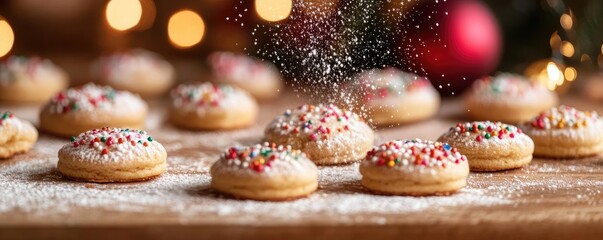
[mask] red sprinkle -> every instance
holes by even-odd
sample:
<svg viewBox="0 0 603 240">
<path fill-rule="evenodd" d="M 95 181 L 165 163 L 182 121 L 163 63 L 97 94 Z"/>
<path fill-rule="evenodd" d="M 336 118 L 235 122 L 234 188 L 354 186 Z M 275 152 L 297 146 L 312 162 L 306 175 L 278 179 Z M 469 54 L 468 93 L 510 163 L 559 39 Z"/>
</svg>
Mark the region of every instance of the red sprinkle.
<svg viewBox="0 0 603 240">
<path fill-rule="evenodd" d="M 109 153 L 109 152 L 106 148 L 102 150 L 101 155 L 105 155 Z"/>
</svg>

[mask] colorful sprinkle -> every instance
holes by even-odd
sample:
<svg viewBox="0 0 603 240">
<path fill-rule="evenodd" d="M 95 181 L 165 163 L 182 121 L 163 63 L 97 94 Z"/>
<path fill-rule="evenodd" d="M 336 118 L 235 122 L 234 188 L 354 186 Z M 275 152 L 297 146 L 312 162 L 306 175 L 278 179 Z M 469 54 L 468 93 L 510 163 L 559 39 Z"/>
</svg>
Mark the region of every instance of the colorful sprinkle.
<svg viewBox="0 0 603 240">
<path fill-rule="evenodd" d="M 370 151 L 367 154 L 365 161 L 369 161 L 378 166 L 386 166 L 390 168 L 398 167 L 417 166 L 434 168 L 432 167 L 440 167 L 445 168 L 449 164 L 457 164 L 463 161 L 466 161 L 466 157 L 458 152 L 456 149 L 447 144 L 438 142 L 427 141 L 418 139 L 412 140 L 397 140 L 388 142 L 375 147 Z"/>
<path fill-rule="evenodd" d="M 312 141 L 316 141 L 329 139 L 332 135 L 333 132 L 349 131 L 350 127 L 351 121 L 360 121 L 360 118 L 353 112 L 346 110 L 342 110 L 334 105 L 321 105 L 303 105 L 293 110 L 289 109 L 275 119 L 272 125 L 274 130 L 283 135 L 292 134 L 304 134 Z"/>
<path fill-rule="evenodd" d="M 391 67 L 383 69 L 374 69 L 363 72 L 357 76 L 353 86 L 355 90 L 360 92 L 364 97 L 364 101 L 369 102 L 378 99 L 401 96 L 406 94 L 409 92 L 424 88 L 430 85 L 429 81 L 425 78 L 412 73 L 404 72 L 398 69 Z"/>
<path fill-rule="evenodd" d="M 562 129 L 581 128 L 586 127 L 590 124 L 594 124 L 599 118 L 598 112 L 592 111 L 590 112 L 580 111 L 574 108 L 568 106 L 560 105 L 562 106 L 555 107 L 543 112 L 531 122 L 531 126 L 538 129 Z"/>
<path fill-rule="evenodd" d="M 522 134 L 522 131 L 517 127 L 499 122 L 483 121 L 485 122 L 473 122 L 459 123 L 455 126 L 450 128 L 449 132 L 454 132 L 455 135 L 473 136 L 476 142 L 481 142 L 488 140 L 501 140 L 507 138 L 514 138 L 518 134 Z"/>
<path fill-rule="evenodd" d="M 85 147 L 96 149 L 102 155 L 106 155 L 115 152 L 121 152 L 125 151 L 130 147 L 136 147 L 138 143 L 145 147 L 150 146 L 152 137 L 147 135 L 144 131 L 105 127 L 105 128 L 90 130 L 81 134 L 76 137 L 72 137 L 72 148 Z M 130 144 L 123 139 L 131 139 Z"/>
<path fill-rule="evenodd" d="M 259 144 L 248 147 L 232 147 L 222 152 L 221 159 L 226 160 L 228 165 L 233 165 L 242 168 L 248 168 L 258 173 L 269 171 L 274 163 L 277 161 L 296 161 L 301 157 L 305 157 L 305 154 L 298 150 L 292 150 L 290 146 L 277 145 L 265 142 L 264 144 Z"/>
</svg>

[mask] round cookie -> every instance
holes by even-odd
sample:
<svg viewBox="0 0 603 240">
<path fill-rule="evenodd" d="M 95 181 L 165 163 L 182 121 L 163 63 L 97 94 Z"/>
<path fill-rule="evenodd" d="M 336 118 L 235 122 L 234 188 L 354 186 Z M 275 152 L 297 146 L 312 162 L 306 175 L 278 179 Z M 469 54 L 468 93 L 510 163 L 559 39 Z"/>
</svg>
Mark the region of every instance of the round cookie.
<svg viewBox="0 0 603 240">
<path fill-rule="evenodd" d="M 558 99 L 555 93 L 550 91 L 543 86 L 534 82 L 528 80 L 522 76 L 508 73 L 500 73 L 493 77 L 487 77 L 476 81 L 464 96 L 464 102 L 468 115 L 475 120 L 485 120 L 517 123 L 531 120 L 541 112 L 553 106 L 557 105 Z"/>
<path fill-rule="evenodd" d="M 286 110 L 282 115 L 276 117 L 267 127 L 265 131 L 265 139 L 270 142 L 274 142 L 278 144 L 290 145 L 295 149 L 300 149 L 313 161 L 317 164 L 322 165 L 328 165 L 346 163 L 359 161 L 365 157 L 367 151 L 371 149 L 374 141 L 374 135 L 373 130 L 354 113 L 347 110 L 342 110 L 333 105 L 303 105 L 298 108 Z"/>
<path fill-rule="evenodd" d="M 374 147 L 360 164 L 360 172 L 362 176 L 362 185 L 368 189 L 380 194 L 421 196 L 428 195 L 448 195 L 466 186 L 466 179 L 469 173 L 469 168 L 466 157 L 447 144 L 416 139 L 415 140 L 391 141 Z"/>
<path fill-rule="evenodd" d="M 137 96 L 125 91 L 117 91 L 107 86 L 100 86 L 92 84 L 88 84 L 81 87 L 68 89 L 56 94 L 42 110 L 40 114 L 40 128 L 44 131 L 59 136 L 67 137 L 77 135 L 88 130 L 107 126 L 112 127 L 130 128 L 139 129 L 143 128 L 148 109 L 146 103 Z"/>
<path fill-rule="evenodd" d="M 34 103 L 44 103 L 50 99 L 54 94 L 67 87 L 68 83 L 68 78 L 66 73 L 47 59 L 42 59 L 38 57 L 33 57 L 29 58 L 20 56 L 11 56 L 6 62 L 0 63 L 0 101 L 10 103 L 20 103 L 25 104 Z"/>
<path fill-rule="evenodd" d="M 315 164 L 311 161 L 300 150 L 294 150 L 289 146 L 285 146 L 265 143 L 249 147 L 232 147 L 222 153 L 219 160 L 212 165 L 211 172 L 212 179 L 211 184 L 212 188 L 220 192 L 231 195 L 237 198 L 258 200 L 277 201 L 290 200 L 305 197 L 314 192 L 318 186 L 318 170 Z"/>
<path fill-rule="evenodd" d="M 175 80 L 175 73 L 174 69 L 170 63 L 164 60 L 158 55 L 152 52 L 140 49 L 136 49 L 117 53 L 100 58 L 93 67 L 93 73 L 100 83 L 108 85 L 118 90 L 128 91 L 139 95 L 145 98 L 151 98 L 160 96 L 168 92 Z"/>
<path fill-rule="evenodd" d="M 449 144 L 454 147 L 467 156 L 471 171 L 497 171 L 520 168 L 530 163 L 532 159 L 532 155 L 534 151 L 534 143 L 530 137 L 523 133 L 522 130 L 512 125 L 496 122 L 485 121 L 483 122 L 473 122 L 459 123 L 441 136 L 437 141 Z"/>
<path fill-rule="evenodd" d="M 0 113 L 0 159 L 9 158 L 17 154 L 26 152 L 32 148 L 38 137 L 38 132 L 32 124 L 16 117 L 11 112 Z"/>
<path fill-rule="evenodd" d="M 219 85 L 207 82 L 199 84 L 182 84 L 173 89 L 171 93 L 172 101 L 169 119 L 172 123 L 180 127 L 191 129 L 204 130 L 224 130 L 240 128 L 251 125 L 255 120 L 257 115 L 258 109 L 257 103 L 249 94 L 242 90 L 228 85 Z"/>
<path fill-rule="evenodd" d="M 74 180 L 103 183 L 104 182 L 129 182 L 149 180 L 158 176 L 166 170 L 166 161 L 167 155 L 166 151 L 162 145 L 156 141 L 144 131 L 115 128 L 101 128 L 87 131 L 76 137 L 72 137 L 71 143 L 65 145 L 59 150 L 57 168 L 65 176 Z"/>
<path fill-rule="evenodd" d="M 218 83 L 224 83 L 236 86 L 248 92 L 257 99 L 262 100 L 274 99 L 278 96 L 283 85 L 280 73 L 276 67 L 272 63 L 246 55 L 229 52 L 214 52 L 208 58 L 208 64 L 210 68 L 211 77 L 211 81 Z"/>
<path fill-rule="evenodd" d="M 589 112 L 580 111 L 574 108 L 562 105 L 545 111 L 531 121 L 520 126 L 533 140 L 535 144 L 534 155 L 538 156 L 554 158 L 577 158 L 595 155 L 603 153 L 603 121 L 595 111 Z"/>
<path fill-rule="evenodd" d="M 440 103 L 440 96 L 426 78 L 414 74 L 401 71 L 392 67 L 384 69 L 375 69 L 363 72 L 358 75 L 351 86 L 353 94 L 357 97 L 357 105 L 356 109 L 361 112 L 365 112 L 373 124 L 380 126 L 407 123 L 422 120 L 433 116 L 437 113 Z"/>
</svg>

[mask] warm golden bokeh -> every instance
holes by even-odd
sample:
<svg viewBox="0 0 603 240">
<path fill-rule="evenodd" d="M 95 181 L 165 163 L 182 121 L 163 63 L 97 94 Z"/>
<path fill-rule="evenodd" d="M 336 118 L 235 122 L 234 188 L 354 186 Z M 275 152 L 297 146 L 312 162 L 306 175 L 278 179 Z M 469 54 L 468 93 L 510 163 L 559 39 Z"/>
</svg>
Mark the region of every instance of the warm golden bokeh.
<svg viewBox="0 0 603 240">
<path fill-rule="evenodd" d="M 567 57 L 571 57 L 574 55 L 575 51 L 573 44 L 567 41 L 563 41 L 561 44 L 561 46 L 560 50 L 563 56 Z"/>
<path fill-rule="evenodd" d="M 14 35 L 13 31 L 11 27 L 7 21 L 3 19 L 0 19 L 0 58 L 8 53 L 9 53 L 13 46 L 14 42 Z"/>
<path fill-rule="evenodd" d="M 141 18 L 142 14 L 142 6 L 139 0 L 112 0 L 107 3 L 105 14 L 106 18 L 109 25 L 116 30 L 123 31 L 130 29 L 136 26 L 139 22 Z"/>
<path fill-rule="evenodd" d="M 569 14 L 565 13 L 560 18 L 560 23 L 562 27 L 566 30 L 570 30 L 572 28 L 573 24 L 573 20 L 571 16 Z"/>
<path fill-rule="evenodd" d="M 205 33 L 205 24 L 202 18 L 196 13 L 190 10 L 181 10 L 170 17 L 168 24 L 168 36 L 170 41 L 175 47 L 182 48 L 189 48 L 198 44 L 202 39 Z"/>
<path fill-rule="evenodd" d="M 571 67 L 567 67 L 564 72 L 565 78 L 568 81 L 574 81 L 577 77 L 577 70 L 575 68 Z"/>
<path fill-rule="evenodd" d="M 263 19 L 267 21 L 274 22 L 283 20 L 287 18 L 290 14 L 292 9 L 292 4 L 293 6 L 292 0 L 255 0 L 255 8 L 258 15 Z"/>
</svg>

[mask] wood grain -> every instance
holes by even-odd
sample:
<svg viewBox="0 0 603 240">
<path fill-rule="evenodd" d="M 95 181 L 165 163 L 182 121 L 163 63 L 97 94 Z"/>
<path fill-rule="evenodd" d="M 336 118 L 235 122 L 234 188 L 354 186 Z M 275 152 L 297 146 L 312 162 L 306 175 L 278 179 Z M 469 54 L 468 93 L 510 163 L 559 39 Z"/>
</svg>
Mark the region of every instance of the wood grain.
<svg viewBox="0 0 603 240">
<path fill-rule="evenodd" d="M 174 239 L 202 238 L 215 239 L 283 239 L 285 235 L 289 239 L 360 239 L 371 238 L 394 239 L 417 237 L 428 239 L 521 239 L 603 239 L 603 157 L 593 157 L 576 160 L 556 160 L 536 159 L 526 168 L 511 171 L 491 173 L 471 173 L 468 189 L 487 192 L 486 196 L 503 196 L 507 202 L 496 204 L 458 204 L 448 207 L 436 204 L 417 211 L 394 211 L 390 214 L 381 212 L 352 212 L 337 213 L 308 212 L 295 217 L 284 215 L 276 218 L 273 212 L 262 214 L 260 209 L 254 218 L 234 215 L 188 213 L 186 208 L 179 211 L 156 209 L 136 212 L 118 211 L 109 207 L 68 207 L 68 211 L 59 213 L 5 208 L 13 200 L 20 197 L 9 194 L 0 197 L 0 239 Z M 153 110 L 147 124 L 149 132 L 168 149 L 171 176 L 186 175 L 207 175 L 207 168 L 212 162 L 203 160 L 192 164 L 190 159 L 210 159 L 220 152 L 221 148 L 235 143 L 248 144 L 260 142 L 264 125 L 288 106 L 295 106 L 302 100 L 291 96 L 272 103 L 263 103 L 260 117 L 257 124 L 251 128 L 232 132 L 189 132 L 166 125 L 163 121 L 165 113 L 160 102 L 152 103 Z M 422 122 L 397 127 L 378 129 L 378 143 L 393 139 L 420 138 L 433 140 L 455 123 L 463 119 L 463 110 L 458 99 L 446 99 L 438 117 Z M 27 168 L 40 164 L 36 159 L 48 159 L 49 164 L 56 160 L 51 151 L 55 146 L 60 146 L 64 140 L 42 135 L 35 149 L 31 152 L 0 163 L 0 170 L 21 163 Z M 318 194 L 327 198 L 332 194 L 369 195 L 355 179 L 338 182 L 322 180 Z M 27 177 L 31 184 L 23 186 L 34 189 L 40 183 L 71 184 L 50 168 Z M 565 97 L 561 101 L 579 108 L 603 111 L 603 105 L 586 101 L 578 97 Z M 37 107 L 11 107 L 1 106 L 0 110 L 9 110 L 36 123 Z M 194 198 L 212 198 L 215 194 L 205 185 L 186 190 Z M 117 188 L 137 188 L 136 184 L 128 186 L 79 183 L 73 187 L 89 187 L 99 190 Z M 233 200 L 214 197 L 210 204 L 233 204 Z M 321 171 L 348 171 L 351 166 L 339 166 L 329 169 L 321 168 Z M 431 201 L 438 197 L 416 199 L 412 201 Z"/>
</svg>

